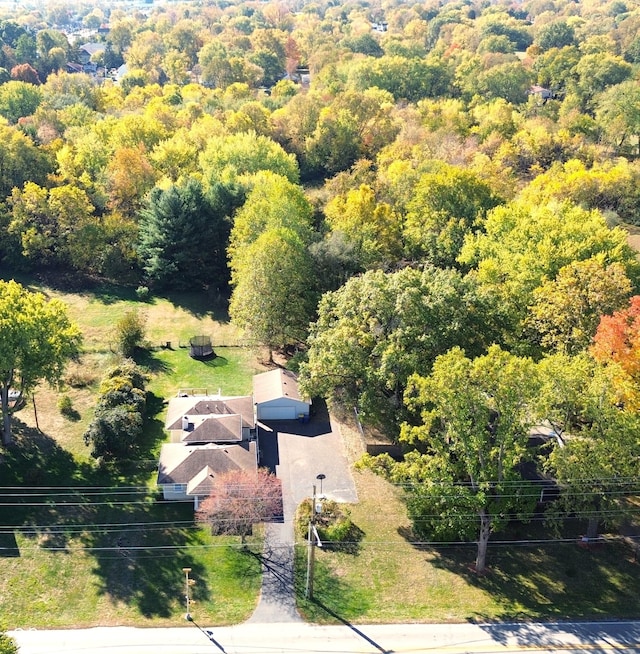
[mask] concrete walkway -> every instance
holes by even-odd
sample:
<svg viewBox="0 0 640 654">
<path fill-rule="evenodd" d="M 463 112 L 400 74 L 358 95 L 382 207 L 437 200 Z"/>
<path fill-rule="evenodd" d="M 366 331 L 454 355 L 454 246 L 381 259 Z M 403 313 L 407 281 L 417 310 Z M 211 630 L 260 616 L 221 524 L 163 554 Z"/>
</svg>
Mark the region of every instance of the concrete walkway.
<svg viewBox="0 0 640 654">
<path fill-rule="evenodd" d="M 294 583 L 294 522 L 297 506 L 303 500 L 311 496 L 314 483 L 320 495 L 320 481 L 316 479 L 319 474 L 326 475 L 322 482 L 322 494 L 335 501 L 357 503 L 357 494 L 340 434 L 326 412 L 322 411 L 307 424 L 284 421 L 261 426 L 259 436 L 261 464 L 273 470 L 282 483 L 283 501 L 283 522 L 268 524 L 266 528 L 263 556 L 263 578 L 261 594 L 258 605 L 248 623 L 298 622 L 302 620 L 297 612 Z"/>
</svg>

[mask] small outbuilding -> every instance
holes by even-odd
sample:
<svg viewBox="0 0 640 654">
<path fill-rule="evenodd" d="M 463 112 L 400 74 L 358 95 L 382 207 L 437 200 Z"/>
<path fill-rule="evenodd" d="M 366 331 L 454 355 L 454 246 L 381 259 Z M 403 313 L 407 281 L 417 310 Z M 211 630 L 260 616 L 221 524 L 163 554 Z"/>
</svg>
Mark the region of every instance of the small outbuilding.
<svg viewBox="0 0 640 654">
<path fill-rule="evenodd" d="M 291 371 L 278 368 L 261 374 L 255 375 L 253 379 L 253 393 L 256 410 L 256 418 L 263 421 L 284 420 L 309 420 L 311 401 L 302 397 L 299 391 L 297 376 Z"/>
</svg>

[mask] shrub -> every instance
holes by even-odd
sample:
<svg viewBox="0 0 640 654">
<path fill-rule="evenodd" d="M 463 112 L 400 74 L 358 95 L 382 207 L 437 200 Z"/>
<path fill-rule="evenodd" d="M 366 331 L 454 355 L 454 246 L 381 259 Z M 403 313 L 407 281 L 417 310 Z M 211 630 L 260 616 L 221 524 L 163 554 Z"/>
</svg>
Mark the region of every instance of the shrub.
<svg viewBox="0 0 640 654">
<path fill-rule="evenodd" d="M 84 434 L 85 444 L 92 447 L 91 455 L 102 460 L 124 459 L 131 454 L 142 436 L 146 409 L 145 376 L 132 361 L 127 360 L 107 373 L 100 386 L 100 395 L 96 408 L 94 418 Z"/>
<path fill-rule="evenodd" d="M 146 286 L 138 286 L 135 292 L 137 299 L 143 302 L 145 302 L 149 299 L 150 293 L 150 289 Z"/>
<path fill-rule="evenodd" d="M 135 352 L 136 348 L 141 346 L 145 336 L 145 317 L 135 310 L 131 310 L 126 312 L 116 325 L 116 334 L 118 349 L 124 357 L 131 357 Z"/>
<path fill-rule="evenodd" d="M 66 394 L 59 397 L 57 404 L 59 410 L 62 415 L 68 417 L 74 412 L 71 398 Z"/>
<path fill-rule="evenodd" d="M 316 515 L 315 525 L 320 539 L 327 550 L 338 550 L 353 553 L 357 552 L 360 541 L 364 534 L 360 528 L 351 521 L 349 508 L 332 500 L 322 500 L 322 512 Z M 311 516 L 311 499 L 307 498 L 299 505 L 296 517 L 296 526 L 301 537 L 307 538 L 309 520 Z"/>
<path fill-rule="evenodd" d="M 17 644 L 14 639 L 7 635 L 1 627 L 0 629 L 0 654 L 18 654 L 18 648 Z"/>
</svg>

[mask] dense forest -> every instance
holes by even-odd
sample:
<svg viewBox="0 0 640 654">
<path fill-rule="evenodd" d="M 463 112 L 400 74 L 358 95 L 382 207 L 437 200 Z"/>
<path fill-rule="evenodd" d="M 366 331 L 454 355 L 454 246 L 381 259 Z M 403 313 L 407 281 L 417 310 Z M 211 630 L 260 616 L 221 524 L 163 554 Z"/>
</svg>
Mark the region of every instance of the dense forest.
<svg viewBox="0 0 640 654">
<path fill-rule="evenodd" d="M 640 263 L 628 242 L 628 229 L 640 224 L 640 9 L 633 1 L 407 2 L 394 1 L 218 2 L 149 4 L 130 10 L 98 4 L 57 3 L 1 19 L 0 34 L 0 255 L 5 269 L 63 273 L 82 284 L 106 278 L 137 287 L 140 298 L 174 289 L 203 290 L 213 299 L 228 298 L 230 319 L 252 340 L 273 349 L 294 349 L 304 389 L 357 407 L 363 420 L 380 427 L 410 451 L 401 463 L 378 459 L 369 463 L 395 480 L 471 480 L 468 510 L 508 516 L 525 509 L 504 491 L 524 454 L 522 435 L 541 422 L 553 431 L 555 449 L 544 462 L 565 483 L 567 508 L 582 507 L 595 522 L 613 515 L 610 505 L 628 490 L 610 481 L 635 477 L 638 469 L 638 363 Z M 416 498 L 417 514 L 442 497 L 441 488 Z M 589 491 L 568 482 L 589 479 Z M 493 462 L 468 453 L 490 452 Z"/>
</svg>

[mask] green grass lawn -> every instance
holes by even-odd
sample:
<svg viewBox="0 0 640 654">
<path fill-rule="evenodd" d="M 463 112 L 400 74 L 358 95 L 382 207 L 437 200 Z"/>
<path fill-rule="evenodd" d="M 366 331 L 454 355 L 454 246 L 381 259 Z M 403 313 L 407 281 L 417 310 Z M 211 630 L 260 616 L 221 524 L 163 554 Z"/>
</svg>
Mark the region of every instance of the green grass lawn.
<svg viewBox="0 0 640 654">
<path fill-rule="evenodd" d="M 588 550 L 581 548 L 577 541 L 533 546 L 490 546 L 488 558 L 489 572 L 481 577 L 471 570 L 476 555 L 474 545 L 454 548 L 415 548 L 405 536 L 410 528 L 401 498 L 395 489 L 368 471 L 354 473 L 360 502 L 350 507 L 352 520 L 364 533 L 362 542 L 348 553 L 316 548 L 316 570 L 313 603 L 300 597 L 301 612 L 311 621 L 335 623 L 344 620 L 358 623 L 413 622 L 456 622 L 492 620 L 637 618 L 640 613 L 640 567 L 629 547 L 619 542 L 600 545 Z M 297 549 L 297 574 L 300 593 L 304 593 L 306 570 L 306 546 Z"/>
</svg>

